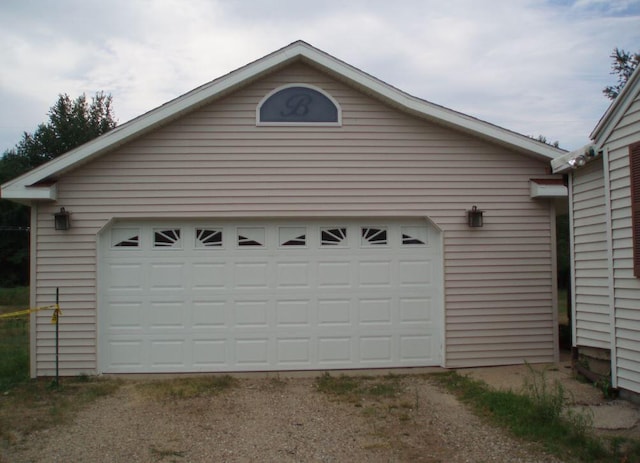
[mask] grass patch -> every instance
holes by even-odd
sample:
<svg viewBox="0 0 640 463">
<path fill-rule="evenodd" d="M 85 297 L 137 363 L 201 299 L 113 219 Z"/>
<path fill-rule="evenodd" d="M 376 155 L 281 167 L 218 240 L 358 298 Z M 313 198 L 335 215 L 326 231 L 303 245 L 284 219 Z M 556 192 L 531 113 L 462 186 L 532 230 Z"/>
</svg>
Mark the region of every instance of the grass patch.
<svg viewBox="0 0 640 463">
<path fill-rule="evenodd" d="M 590 432 L 590 417 L 583 414 L 573 413 L 566 407 L 566 394 L 560 382 L 549 385 L 543 373 L 532 371 L 522 393 L 492 389 L 486 383 L 452 372 L 432 375 L 436 382 L 453 393 L 460 399 L 471 406 L 479 415 L 508 430 L 517 437 L 539 443 L 548 451 L 567 461 L 602 463 L 616 461 L 623 461 L 627 463 L 640 462 L 640 446 L 637 442 L 626 440 L 616 442 L 599 438 Z"/>
<path fill-rule="evenodd" d="M 49 428 L 56 425 L 67 423 L 81 410 L 89 404 L 100 398 L 113 394 L 121 385 L 121 381 L 110 379 L 100 379 L 85 376 L 76 378 L 65 378 L 58 387 L 52 388 L 50 380 L 41 379 L 27 381 L 0 395 L 0 445 L 8 446 L 19 443 L 21 438 L 35 431 Z"/>
<path fill-rule="evenodd" d="M 0 288 L 0 306 L 6 306 L 20 308 L 28 308 L 29 302 L 29 287 L 16 287 L 12 288 Z"/>
<path fill-rule="evenodd" d="M 348 376 L 344 375 L 336 376 L 332 376 L 327 372 L 316 378 L 315 383 L 316 389 L 321 392 L 342 397 L 349 400 L 358 401 L 363 398 L 386 398 L 395 397 L 402 392 L 401 377 L 396 375 L 376 376 Z"/>
<path fill-rule="evenodd" d="M 29 315 L 24 315 L 18 317 L 0 318 L 0 394 L 28 380 L 29 376 Z M 28 308 L 29 292 L 29 287 L 18 287 L 16 288 L 0 288 L 0 313 L 8 313 Z"/>
<path fill-rule="evenodd" d="M 173 400 L 212 396 L 228 390 L 237 385 L 237 379 L 225 374 L 224 376 L 201 376 L 147 381 L 137 384 L 137 390 L 144 395 L 155 400 Z"/>
<path fill-rule="evenodd" d="M 5 392 L 29 379 L 29 329 L 28 316 L 22 316 L 20 317 L 0 319 L 0 394 Z"/>
</svg>

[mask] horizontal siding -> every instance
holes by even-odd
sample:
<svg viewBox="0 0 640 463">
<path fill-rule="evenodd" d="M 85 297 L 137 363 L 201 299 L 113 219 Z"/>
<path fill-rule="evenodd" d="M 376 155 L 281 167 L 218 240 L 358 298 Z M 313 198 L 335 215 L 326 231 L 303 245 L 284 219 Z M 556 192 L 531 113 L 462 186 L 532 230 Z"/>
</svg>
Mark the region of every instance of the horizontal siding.
<svg viewBox="0 0 640 463">
<path fill-rule="evenodd" d="M 443 230 L 447 343 L 446 350 L 448 366 L 485 365 L 554 360 L 554 328 L 552 224 L 548 202 L 529 199 L 529 179 L 546 175 L 547 163 L 516 154 L 498 146 L 401 113 L 307 66 L 297 65 L 279 71 L 64 176 L 58 183 L 59 201 L 40 212 L 37 267 L 39 299 L 60 284 L 67 323 L 76 325 L 86 345 L 86 357 L 63 361 L 68 371 L 95 370 L 96 276 L 96 234 L 114 218 L 165 218 L 372 217 L 428 217 Z M 316 85 L 330 93 L 340 104 L 343 111 L 343 127 L 255 127 L 255 105 L 275 87 L 294 81 Z M 54 233 L 51 214 L 61 205 L 72 212 L 73 229 L 66 233 Z M 485 226 L 477 231 L 467 228 L 466 211 L 474 205 L 485 210 Z M 50 347 L 38 341 L 38 374 L 51 370 Z M 489 316 L 486 329 L 475 322 Z M 65 257 L 66 250 L 73 253 L 73 260 Z"/>
<path fill-rule="evenodd" d="M 610 348 L 610 338 L 608 264 L 607 233 L 604 182 L 601 160 L 597 160 L 578 170 L 573 173 L 573 195 L 572 199 L 573 215 L 573 266 L 575 285 L 574 289 L 576 345 L 603 348 Z"/>
<path fill-rule="evenodd" d="M 609 167 L 611 179 L 610 189 L 611 193 L 612 225 L 614 268 L 614 297 L 616 332 L 616 357 L 618 386 L 640 394 L 640 319 L 640 280 L 633 275 L 633 247 L 631 221 L 631 209 L 629 171 L 629 145 L 640 141 L 640 96 L 636 99 L 612 132 L 606 146 L 609 151 Z"/>
</svg>

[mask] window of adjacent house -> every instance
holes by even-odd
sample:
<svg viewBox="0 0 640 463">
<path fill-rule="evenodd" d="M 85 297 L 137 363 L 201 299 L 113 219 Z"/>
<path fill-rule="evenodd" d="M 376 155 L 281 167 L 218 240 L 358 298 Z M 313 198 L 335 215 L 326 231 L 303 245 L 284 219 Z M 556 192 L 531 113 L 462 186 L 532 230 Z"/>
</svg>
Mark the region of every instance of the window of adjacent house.
<svg viewBox="0 0 640 463">
<path fill-rule="evenodd" d="M 330 96 L 320 89 L 305 85 L 290 85 L 276 90 L 265 98 L 258 106 L 257 115 L 257 123 L 269 125 L 313 124 L 328 125 L 339 125 L 341 121 L 341 114 L 338 105 Z"/>
<path fill-rule="evenodd" d="M 634 275 L 640 279 L 640 142 L 632 144 L 629 148 L 630 168 L 631 201 L 633 248 L 633 257 Z"/>
</svg>

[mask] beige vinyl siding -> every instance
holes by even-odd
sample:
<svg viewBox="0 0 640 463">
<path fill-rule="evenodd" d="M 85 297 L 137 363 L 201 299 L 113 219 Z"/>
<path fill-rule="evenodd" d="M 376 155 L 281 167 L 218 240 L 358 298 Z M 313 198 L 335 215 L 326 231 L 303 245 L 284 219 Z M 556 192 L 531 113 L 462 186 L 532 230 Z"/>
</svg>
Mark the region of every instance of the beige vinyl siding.
<svg viewBox="0 0 640 463">
<path fill-rule="evenodd" d="M 573 173 L 573 228 L 574 268 L 575 293 L 574 297 L 576 310 L 575 317 L 576 345 L 610 349 L 610 326 L 607 237 L 607 228 L 605 204 L 604 176 L 602 168 L 602 160 L 598 159 Z"/>
<path fill-rule="evenodd" d="M 640 140 L 640 98 L 637 98 L 612 132 L 606 144 L 609 156 L 613 249 L 613 261 L 616 355 L 618 387 L 640 393 L 640 280 L 633 275 L 633 254 L 629 168 L 629 145 Z"/>
<path fill-rule="evenodd" d="M 546 175 L 547 163 L 520 155 L 479 139 L 406 115 L 309 67 L 299 64 L 290 66 L 67 174 L 58 182 L 59 203 L 39 210 L 38 299 L 43 303 L 57 284 L 62 286 L 65 331 L 73 332 L 74 340 L 61 360 L 68 371 L 96 371 L 96 234 L 113 218 L 129 218 L 410 217 L 427 217 L 443 230 L 447 346 L 445 352 L 447 366 L 488 365 L 555 360 L 554 325 L 552 223 L 549 202 L 529 199 L 529 178 Z M 256 127 L 255 112 L 258 102 L 275 87 L 292 82 L 308 83 L 321 87 L 338 101 L 343 111 L 343 127 Z M 73 228 L 68 233 L 54 232 L 51 213 L 60 205 L 72 212 Z M 466 224 L 466 210 L 475 205 L 486 211 L 483 229 L 469 229 Z M 51 346 L 38 339 L 38 375 L 51 370 Z M 44 314 L 37 328 L 48 335 L 50 328 Z"/>
</svg>

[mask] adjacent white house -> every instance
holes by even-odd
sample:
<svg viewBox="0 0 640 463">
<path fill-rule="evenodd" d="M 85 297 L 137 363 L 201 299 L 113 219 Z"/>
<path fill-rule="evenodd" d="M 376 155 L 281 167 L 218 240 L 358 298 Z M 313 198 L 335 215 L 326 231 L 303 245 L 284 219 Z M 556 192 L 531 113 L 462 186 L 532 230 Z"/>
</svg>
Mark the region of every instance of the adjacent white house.
<svg viewBox="0 0 640 463">
<path fill-rule="evenodd" d="M 562 156 L 551 162 L 555 173 L 569 173 L 569 195 L 571 242 L 571 264 L 573 272 L 573 343 L 578 367 L 585 372 L 611 378 L 612 386 L 624 393 L 640 394 L 640 69 L 638 67 L 591 134 L 592 143 L 580 149 Z"/>
<path fill-rule="evenodd" d="M 560 177 L 550 174 L 549 161 L 565 151 L 409 95 L 305 43 L 297 42 L 179 97 L 2 186 L 2 198 L 29 203 L 32 211 L 31 304 L 49 305 L 60 288 L 60 374 L 306 370 L 432 366 L 454 367 L 555 361 L 558 357 L 556 295 L 554 198 L 567 194 Z M 51 375 L 54 368 L 54 334 L 49 314 L 39 313 L 31 321 L 32 376 Z M 69 229 L 55 229 L 54 214 L 68 213 Z"/>
</svg>

